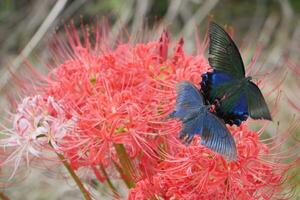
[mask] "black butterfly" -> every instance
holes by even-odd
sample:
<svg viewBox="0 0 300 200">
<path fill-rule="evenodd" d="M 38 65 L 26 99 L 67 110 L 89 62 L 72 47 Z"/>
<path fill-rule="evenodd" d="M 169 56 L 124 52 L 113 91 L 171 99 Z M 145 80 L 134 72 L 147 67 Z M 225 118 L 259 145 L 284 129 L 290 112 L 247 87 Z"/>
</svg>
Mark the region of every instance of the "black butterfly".
<svg viewBox="0 0 300 200">
<path fill-rule="evenodd" d="M 180 133 L 180 139 L 184 139 L 187 144 L 191 142 L 195 134 L 199 134 L 201 137 L 201 144 L 209 148 L 222 155 L 229 160 L 236 160 L 237 156 L 237 152 L 235 142 L 232 136 L 225 125 L 223 121 L 218 118 L 218 117 L 209 111 L 209 106 L 204 105 L 204 100 L 202 95 L 196 87 L 192 84 L 186 81 L 177 84 L 177 92 L 176 105 L 174 111 L 168 116 L 171 118 L 177 118 L 183 122 L 183 127 Z"/>
<path fill-rule="evenodd" d="M 268 107 L 262 94 L 259 88 L 251 81 L 252 77 L 245 77 L 245 71 L 243 62 L 239 50 L 231 38 L 220 26 L 213 22 L 211 22 L 209 28 L 209 36 L 210 40 L 209 47 L 209 63 L 213 70 L 212 72 L 209 72 L 202 75 L 201 90 L 202 93 L 209 104 L 216 104 L 216 114 L 230 125 L 235 124 L 238 126 L 250 116 L 252 119 L 261 119 L 272 120 Z"/>
</svg>

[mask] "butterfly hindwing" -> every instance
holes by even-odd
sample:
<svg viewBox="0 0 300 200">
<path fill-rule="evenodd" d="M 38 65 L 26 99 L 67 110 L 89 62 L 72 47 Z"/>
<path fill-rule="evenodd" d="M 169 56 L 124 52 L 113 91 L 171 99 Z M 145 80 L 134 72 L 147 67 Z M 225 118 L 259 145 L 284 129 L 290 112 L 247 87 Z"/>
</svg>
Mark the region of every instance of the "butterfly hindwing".
<svg viewBox="0 0 300 200">
<path fill-rule="evenodd" d="M 203 123 L 203 130 L 201 136 L 201 144 L 217 152 L 225 157 L 226 159 L 231 160 L 236 160 L 237 156 L 237 152 L 235 142 L 233 137 L 228 130 L 224 123 L 214 115 L 211 113 L 207 112 L 206 114 L 205 123 Z"/>
<path fill-rule="evenodd" d="M 244 65 L 239 51 L 237 47 L 229 35 L 220 26 L 213 22 L 211 22 L 209 28 L 209 36 L 210 40 L 209 47 L 209 54 L 210 56 L 208 60 L 213 69 L 219 71 L 224 72 L 238 79 L 244 78 L 245 74 Z"/>
<path fill-rule="evenodd" d="M 248 103 L 250 116 L 254 119 L 261 119 L 272 120 L 272 118 L 270 112 L 263 96 L 260 90 L 254 83 L 250 82 L 247 84 L 248 87 L 246 91 L 246 95 Z"/>
<path fill-rule="evenodd" d="M 179 138 L 184 140 L 185 143 L 188 144 L 192 141 L 193 137 L 197 134 L 199 134 L 203 132 L 204 119 L 205 115 L 203 112 L 195 111 L 194 114 L 195 117 L 185 121 L 183 121 L 183 125 Z"/>
<path fill-rule="evenodd" d="M 228 99 L 223 100 L 225 101 L 220 102 L 221 106 L 217 107 L 216 111 L 218 116 L 223 119 L 226 124 L 235 125 L 239 126 L 242 122 L 243 121 L 247 120 L 248 116 L 249 116 L 248 111 L 248 105 L 246 96 L 244 91 L 240 91 L 240 93 L 236 93 L 239 95 L 235 95 Z"/>
<path fill-rule="evenodd" d="M 228 160 L 236 160 L 237 152 L 235 142 L 232 136 L 223 122 L 217 117 L 213 114 L 208 111 L 200 112 L 202 111 L 197 111 L 195 114 L 196 117 L 192 118 L 184 122 L 183 121 L 183 126 L 182 130 L 180 134 L 180 138 L 185 140 L 185 143 L 189 144 L 192 140 L 195 135 L 198 134 L 201 136 L 201 144 L 222 155 Z"/>
</svg>

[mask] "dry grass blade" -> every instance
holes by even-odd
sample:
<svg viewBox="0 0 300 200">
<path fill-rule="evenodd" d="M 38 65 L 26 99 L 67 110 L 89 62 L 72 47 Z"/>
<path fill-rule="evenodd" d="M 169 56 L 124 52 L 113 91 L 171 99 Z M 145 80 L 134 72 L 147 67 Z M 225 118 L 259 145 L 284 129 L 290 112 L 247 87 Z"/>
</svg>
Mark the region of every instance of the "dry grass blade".
<svg viewBox="0 0 300 200">
<path fill-rule="evenodd" d="M 64 8 L 68 0 L 58 0 L 50 12 L 37 31 L 25 47 L 21 52 L 15 59 L 12 64 L 10 71 L 4 68 L 0 74 L 2 74 L 2 76 L 0 80 L 0 91 L 4 88 L 10 79 L 11 77 L 11 73 L 13 73 L 17 71 L 25 59 L 30 55 L 32 51 L 47 32 L 51 26 L 53 22 Z"/>
</svg>

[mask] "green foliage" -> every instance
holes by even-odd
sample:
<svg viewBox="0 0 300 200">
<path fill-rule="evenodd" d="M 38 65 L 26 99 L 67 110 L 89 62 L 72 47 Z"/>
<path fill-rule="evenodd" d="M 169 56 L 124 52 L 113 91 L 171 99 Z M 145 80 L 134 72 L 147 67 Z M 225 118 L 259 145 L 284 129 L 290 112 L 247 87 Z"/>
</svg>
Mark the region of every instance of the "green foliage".
<svg viewBox="0 0 300 200">
<path fill-rule="evenodd" d="M 5 22 L 6 19 L 9 13 L 13 11 L 15 8 L 13 2 L 9 0 L 1 0 L 0 3 L 0 23 Z"/>
<path fill-rule="evenodd" d="M 290 0 L 291 5 L 294 11 L 296 12 L 300 12 L 300 1 L 298 0 Z"/>
</svg>

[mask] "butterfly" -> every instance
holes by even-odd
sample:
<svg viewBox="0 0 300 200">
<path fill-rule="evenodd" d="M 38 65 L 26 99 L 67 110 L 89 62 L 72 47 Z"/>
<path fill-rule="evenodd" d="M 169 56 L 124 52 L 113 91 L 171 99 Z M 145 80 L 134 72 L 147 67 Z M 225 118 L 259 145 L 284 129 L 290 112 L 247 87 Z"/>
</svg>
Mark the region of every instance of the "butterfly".
<svg viewBox="0 0 300 200">
<path fill-rule="evenodd" d="M 200 89 L 204 97 L 207 101 L 207 103 L 216 105 L 215 107 L 215 111 L 218 116 L 223 119 L 226 124 L 235 125 L 239 126 L 241 122 L 247 120 L 248 116 L 254 119 L 261 119 L 272 120 L 269 109 L 261 92 L 257 85 L 251 81 L 252 77 L 245 77 L 245 73 L 244 64 L 239 51 L 233 40 L 231 38 L 220 26 L 213 22 L 211 22 L 209 26 L 209 58 L 208 60 L 210 65 L 213 69 L 213 71 L 202 74 L 201 89 Z"/>
<path fill-rule="evenodd" d="M 195 135 L 199 134 L 201 138 L 201 144 L 224 156 L 228 160 L 236 160 L 237 156 L 237 152 L 235 142 L 233 136 L 231 135 L 223 121 L 214 114 L 209 111 L 209 106 L 205 105 L 203 96 L 195 86 L 189 82 L 185 81 L 176 84 L 176 93 L 177 91 L 176 103 L 174 111 L 169 115 L 169 118 L 174 118 L 178 119 L 183 122 L 183 127 L 180 133 L 179 138 L 184 140 L 186 144 L 190 143 Z"/>
</svg>

